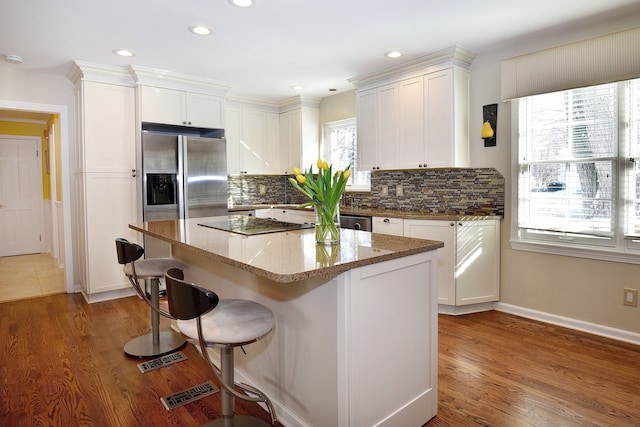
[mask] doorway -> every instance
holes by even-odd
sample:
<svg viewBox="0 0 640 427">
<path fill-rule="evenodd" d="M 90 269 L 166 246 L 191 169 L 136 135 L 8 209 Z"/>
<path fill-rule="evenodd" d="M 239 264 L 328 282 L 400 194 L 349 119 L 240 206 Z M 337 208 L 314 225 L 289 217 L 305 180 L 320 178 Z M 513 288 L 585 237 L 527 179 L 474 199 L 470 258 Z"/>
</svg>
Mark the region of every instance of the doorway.
<svg viewBox="0 0 640 427">
<path fill-rule="evenodd" d="M 59 140 L 55 143 L 59 145 L 60 187 L 62 203 L 57 204 L 55 198 L 51 202 L 55 204 L 50 225 L 52 235 L 60 237 L 60 241 L 55 237 L 51 240 L 61 249 L 58 257 L 60 264 L 64 266 L 63 274 L 64 278 L 64 290 L 68 293 L 76 292 L 73 281 L 72 242 L 71 229 L 71 201 L 69 185 L 70 180 L 69 173 L 69 150 L 68 107 L 64 105 L 43 104 L 4 100 L 0 100 L 0 110 L 7 110 L 14 115 L 23 113 L 27 115 L 40 113 L 59 116 Z M 52 150 L 49 154 L 50 168 L 55 164 L 55 154 Z M 40 161 L 47 160 L 40 157 Z M 53 248 L 52 253 L 57 252 Z"/>
</svg>

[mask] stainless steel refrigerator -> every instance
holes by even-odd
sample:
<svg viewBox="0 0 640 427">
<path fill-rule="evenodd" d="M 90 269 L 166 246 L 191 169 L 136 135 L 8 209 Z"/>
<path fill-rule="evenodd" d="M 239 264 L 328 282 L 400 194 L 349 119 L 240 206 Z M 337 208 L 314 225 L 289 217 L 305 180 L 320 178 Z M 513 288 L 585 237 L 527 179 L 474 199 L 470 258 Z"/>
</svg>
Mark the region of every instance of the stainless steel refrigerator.
<svg viewBox="0 0 640 427">
<path fill-rule="evenodd" d="M 143 124 L 142 143 L 143 189 L 143 221 L 150 221 L 227 215 L 227 177 L 226 144 L 223 130 L 215 130 L 177 127 L 149 124 Z M 155 249 L 157 242 L 145 240 L 145 251 L 148 257 L 157 256 L 166 256 L 166 248 L 159 251 Z"/>
</svg>

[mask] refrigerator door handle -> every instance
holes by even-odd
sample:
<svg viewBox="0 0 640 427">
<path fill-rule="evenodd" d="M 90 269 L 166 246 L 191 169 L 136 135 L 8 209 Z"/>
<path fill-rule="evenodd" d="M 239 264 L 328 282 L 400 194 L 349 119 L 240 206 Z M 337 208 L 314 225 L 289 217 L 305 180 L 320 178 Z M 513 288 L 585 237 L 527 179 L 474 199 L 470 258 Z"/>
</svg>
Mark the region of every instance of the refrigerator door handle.
<svg viewBox="0 0 640 427">
<path fill-rule="evenodd" d="M 187 216 L 185 206 L 185 201 L 188 196 L 186 193 L 187 187 L 186 176 L 187 178 L 186 164 L 184 163 L 186 138 L 179 135 L 178 140 L 177 154 L 178 152 L 178 172 L 177 176 L 178 182 L 178 203 L 179 217 L 185 220 Z"/>
</svg>

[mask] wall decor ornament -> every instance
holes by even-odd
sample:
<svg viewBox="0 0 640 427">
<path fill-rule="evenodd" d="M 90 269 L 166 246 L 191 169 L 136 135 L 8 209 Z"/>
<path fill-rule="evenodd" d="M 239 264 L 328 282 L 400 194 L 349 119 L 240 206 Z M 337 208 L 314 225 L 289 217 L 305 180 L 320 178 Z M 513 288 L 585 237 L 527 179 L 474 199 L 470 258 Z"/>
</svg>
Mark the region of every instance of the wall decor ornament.
<svg viewBox="0 0 640 427">
<path fill-rule="evenodd" d="M 491 147 L 496 146 L 497 115 L 497 104 L 491 104 L 483 106 L 483 126 L 481 132 L 481 137 L 484 141 L 484 147 Z"/>
</svg>

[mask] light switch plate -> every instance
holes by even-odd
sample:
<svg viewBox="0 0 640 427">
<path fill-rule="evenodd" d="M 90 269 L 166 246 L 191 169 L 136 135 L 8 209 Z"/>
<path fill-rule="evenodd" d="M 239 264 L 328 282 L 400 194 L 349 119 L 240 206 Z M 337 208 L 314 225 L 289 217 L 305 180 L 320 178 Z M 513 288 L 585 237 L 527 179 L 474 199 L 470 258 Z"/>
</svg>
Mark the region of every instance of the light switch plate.
<svg viewBox="0 0 640 427">
<path fill-rule="evenodd" d="M 381 195 L 384 196 L 388 196 L 388 186 L 386 185 L 382 185 L 381 188 Z"/>
</svg>

